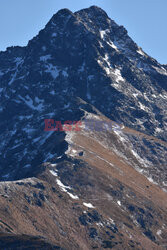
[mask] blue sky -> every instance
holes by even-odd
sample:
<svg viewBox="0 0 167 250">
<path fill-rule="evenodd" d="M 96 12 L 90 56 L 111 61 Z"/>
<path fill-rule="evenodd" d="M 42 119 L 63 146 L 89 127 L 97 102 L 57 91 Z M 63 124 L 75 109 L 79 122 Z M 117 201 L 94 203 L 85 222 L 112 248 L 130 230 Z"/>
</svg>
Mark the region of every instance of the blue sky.
<svg viewBox="0 0 167 250">
<path fill-rule="evenodd" d="M 61 8 L 68 8 L 73 11 L 75 11 L 92 5 L 96 5 L 104 9 L 110 17 L 116 21 L 119 25 L 124 25 L 130 35 L 138 45 L 144 49 L 144 51 L 156 59 L 161 63 L 167 64 L 167 13 L 166 15 L 167 7 L 167 0 L 81 0 L 15 0 L 0 0 L 0 50 L 4 50 L 8 47 L 14 45 L 26 45 L 29 40 L 39 32 L 39 30 L 43 28 L 52 16 L 54 14 Z"/>
</svg>

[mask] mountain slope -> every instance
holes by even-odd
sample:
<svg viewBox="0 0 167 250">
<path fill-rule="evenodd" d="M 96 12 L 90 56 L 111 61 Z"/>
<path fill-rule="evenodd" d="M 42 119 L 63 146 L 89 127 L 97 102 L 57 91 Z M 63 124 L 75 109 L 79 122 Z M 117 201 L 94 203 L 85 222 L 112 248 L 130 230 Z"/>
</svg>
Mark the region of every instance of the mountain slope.
<svg viewBox="0 0 167 250">
<path fill-rule="evenodd" d="M 23 48 L 19 47 L 8 48 L 6 52 L 0 52 L 0 58 L 1 118 L 0 126 L 1 130 L 1 158 L 0 162 L 1 167 L 1 179 L 16 179 L 20 177 L 27 177 L 28 166 L 35 166 L 47 160 L 53 151 L 59 155 L 64 151 L 64 143 L 59 153 L 57 147 L 51 149 L 46 140 L 59 140 L 55 134 L 50 137 L 43 132 L 44 119 L 54 118 L 56 120 L 79 120 L 83 115 L 83 110 L 92 111 L 91 105 L 113 120 L 125 123 L 125 125 L 166 140 L 166 111 L 167 103 L 166 86 L 167 72 L 165 68 L 143 52 L 129 37 L 126 30 L 107 17 L 106 13 L 97 7 L 93 7 L 73 13 L 65 9 L 54 15 L 44 29 Z M 78 104 L 78 97 L 85 101 L 85 104 Z"/>
<path fill-rule="evenodd" d="M 1 232 L 13 234 L 19 237 L 23 233 L 27 237 L 38 236 L 43 237 L 54 247 L 69 249 L 115 248 L 136 249 L 163 249 L 167 244 L 165 235 L 167 228 L 166 214 L 167 156 L 167 68 L 145 53 L 129 36 L 125 28 L 116 24 L 102 9 L 94 6 L 74 13 L 67 9 L 61 10 L 53 16 L 43 30 L 24 47 L 10 47 L 4 52 L 0 52 L 0 96 L 1 100 L 0 113 L 0 152 L 0 156 L 1 222 Z M 52 119 L 63 122 L 68 121 L 78 121 L 82 124 L 81 131 L 44 131 L 44 119 Z M 87 122 L 93 122 L 94 130 L 86 129 Z M 103 129 L 98 129 L 98 121 L 103 122 Z M 112 128 L 107 126 L 108 122 L 115 124 Z"/>
<path fill-rule="evenodd" d="M 68 132 L 66 139 L 69 145 L 66 155 L 61 158 L 54 160 L 54 164 L 46 163 L 38 167 L 35 177 L 16 181 L 11 181 L 1 182 L 0 189 L 1 232 L 16 235 L 25 234 L 27 238 L 37 236 L 46 239 L 54 246 L 60 247 L 63 249 L 112 249 L 165 249 L 166 245 L 167 221 L 166 211 L 167 207 L 167 200 L 166 193 L 150 178 L 144 177 L 141 170 L 147 168 L 138 156 L 134 155 L 130 149 L 130 143 L 126 144 L 125 136 L 131 134 L 135 138 L 142 139 L 143 137 L 151 143 L 159 143 L 163 148 L 164 142 L 129 129 L 125 127 L 119 135 L 117 130 L 105 132 L 95 132 L 83 129 L 77 132 Z M 87 120 L 94 118 L 102 121 L 106 121 L 105 117 L 97 116 L 93 116 L 89 114 Z M 22 236 L 24 244 L 24 237 Z"/>
</svg>

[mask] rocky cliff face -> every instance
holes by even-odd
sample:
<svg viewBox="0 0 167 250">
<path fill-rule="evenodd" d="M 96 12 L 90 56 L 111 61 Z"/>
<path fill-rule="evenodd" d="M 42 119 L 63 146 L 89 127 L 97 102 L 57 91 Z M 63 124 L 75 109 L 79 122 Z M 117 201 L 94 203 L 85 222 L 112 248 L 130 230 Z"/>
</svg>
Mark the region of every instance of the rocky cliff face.
<svg viewBox="0 0 167 250">
<path fill-rule="evenodd" d="M 165 235 L 167 227 L 165 209 L 167 178 L 166 174 L 167 146 L 167 70 L 166 65 L 162 65 L 145 53 L 129 36 L 125 28 L 116 24 L 102 9 L 94 6 L 74 13 L 67 9 L 63 9 L 53 16 L 43 30 L 24 47 L 11 47 L 4 52 L 0 52 L 0 96 L 1 100 L 0 113 L 0 155 L 0 173 L 2 200 L 1 214 L 3 218 L 2 222 L 2 231 L 17 234 L 39 235 L 44 237 L 56 246 L 68 249 L 116 248 L 134 249 L 161 249 L 166 243 Z M 85 120 L 101 121 L 106 122 L 113 120 L 121 124 L 121 130 L 86 131 L 83 126 L 80 132 L 44 132 L 44 119 L 52 119 L 63 122 L 68 121 L 81 121 L 84 127 Z M 17 216 L 12 214 L 12 204 L 16 205 L 16 214 L 26 214 L 26 223 L 23 219 L 15 223 Z M 13 201 L 13 196 L 18 196 L 22 199 L 16 199 L 18 206 Z M 5 222 L 6 212 L 10 215 L 10 220 Z M 51 228 L 43 230 L 46 221 Z M 40 212 L 47 220 L 41 221 Z M 53 206 L 56 211 L 57 220 L 54 217 Z M 60 203 L 59 208 L 53 199 Z M 74 231 L 68 230 L 71 224 Z M 40 211 L 34 215 L 35 208 Z M 71 238 L 71 246 L 67 243 Z M 117 210 L 121 214 L 120 219 Z"/>
</svg>

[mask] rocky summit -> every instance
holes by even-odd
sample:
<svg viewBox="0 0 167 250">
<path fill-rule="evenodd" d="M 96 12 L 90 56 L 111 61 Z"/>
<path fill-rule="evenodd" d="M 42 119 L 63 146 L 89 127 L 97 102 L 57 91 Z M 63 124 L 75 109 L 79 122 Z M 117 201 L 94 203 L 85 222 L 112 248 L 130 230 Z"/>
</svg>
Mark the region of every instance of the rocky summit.
<svg viewBox="0 0 167 250">
<path fill-rule="evenodd" d="M 4 52 L 0 52 L 0 158 L 0 249 L 6 249 L 106 249 L 167 249 L 167 146 L 167 65 L 162 65 L 141 49 L 129 36 L 127 30 L 110 19 L 104 11 L 97 6 L 93 6 L 74 13 L 67 9 L 60 10 L 52 17 L 43 30 L 24 47 L 10 47 Z M 46 131 L 46 122 L 49 118 L 51 123 L 58 121 L 61 129 Z M 70 121 L 76 124 L 70 128 Z"/>
</svg>

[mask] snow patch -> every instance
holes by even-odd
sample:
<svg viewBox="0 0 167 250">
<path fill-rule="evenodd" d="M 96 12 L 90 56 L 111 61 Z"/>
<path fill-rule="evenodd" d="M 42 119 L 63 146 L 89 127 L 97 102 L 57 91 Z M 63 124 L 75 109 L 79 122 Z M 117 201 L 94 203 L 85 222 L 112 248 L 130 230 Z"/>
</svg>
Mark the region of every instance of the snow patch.
<svg viewBox="0 0 167 250">
<path fill-rule="evenodd" d="M 109 29 L 105 29 L 107 30 L 100 30 L 100 35 L 101 39 L 103 39 L 104 40 L 106 35 L 108 35 L 106 34 L 110 32 Z"/>
<path fill-rule="evenodd" d="M 57 37 L 57 33 L 52 33 L 52 37 Z"/>
<path fill-rule="evenodd" d="M 51 164 L 50 163 L 51 167 L 56 167 L 57 166 L 56 162 L 55 164 Z M 57 159 L 58 159 L 58 158 L 57 157 Z"/>
<path fill-rule="evenodd" d="M 167 77 L 167 70 L 165 68 L 161 67 L 152 66 L 152 68 L 154 68 L 159 74 L 166 75 Z"/>
<path fill-rule="evenodd" d="M 51 74 L 54 79 L 56 79 L 58 77 L 59 73 L 59 71 L 56 66 L 51 65 L 53 64 L 49 64 L 45 66 L 48 68 L 44 71 Z"/>
<path fill-rule="evenodd" d="M 71 189 L 71 187 L 67 186 L 66 186 L 58 179 L 56 179 L 56 181 L 58 185 L 62 191 L 67 192 L 66 188 L 67 189 Z"/>
<path fill-rule="evenodd" d="M 67 192 L 70 197 L 75 200 L 78 200 L 80 198 L 76 195 L 72 195 L 74 194 Z"/>
<path fill-rule="evenodd" d="M 101 39 L 105 39 L 104 38 L 106 32 L 103 30 L 104 31 L 100 31 L 100 35 Z"/>
<path fill-rule="evenodd" d="M 29 164 L 26 165 L 22 168 L 28 168 L 32 166 Z"/>
<path fill-rule="evenodd" d="M 139 105 L 140 109 L 141 109 L 147 112 L 148 110 L 148 108 L 146 106 L 139 102 Z"/>
<path fill-rule="evenodd" d="M 151 164 L 148 160 L 147 160 L 143 158 L 141 158 L 132 148 L 131 151 L 132 153 L 139 162 L 140 163 L 146 168 L 147 168 L 152 165 Z"/>
<path fill-rule="evenodd" d="M 9 178 L 10 174 L 8 172 L 8 174 L 1 176 L 6 179 Z"/>
<path fill-rule="evenodd" d="M 100 48 L 103 48 L 103 46 L 101 42 L 99 41 Z"/>
<path fill-rule="evenodd" d="M 137 93 L 133 93 L 132 95 L 136 98 L 137 98 L 139 94 Z"/>
<path fill-rule="evenodd" d="M 51 55 L 44 55 L 46 56 L 41 56 L 40 59 L 40 61 L 46 62 L 48 59 L 51 59 Z"/>
<path fill-rule="evenodd" d="M 104 225 L 100 222 L 95 224 L 100 227 L 104 227 Z"/>
<path fill-rule="evenodd" d="M 116 45 L 111 41 L 109 42 L 107 42 L 107 44 L 118 52 L 119 52 L 119 51 Z"/>
<path fill-rule="evenodd" d="M 79 67 L 78 72 L 84 72 L 85 70 L 85 62 Z"/>
<path fill-rule="evenodd" d="M 112 71 L 112 67 L 113 68 L 111 64 L 109 59 L 109 55 L 106 53 L 104 57 L 100 57 L 97 61 L 100 66 L 105 70 L 107 75 L 110 75 Z"/>
<path fill-rule="evenodd" d="M 160 94 L 159 96 L 164 99 L 167 99 L 167 94 Z"/>
<path fill-rule="evenodd" d="M 66 132 L 65 142 L 66 140 L 68 143 L 68 148 L 65 152 L 65 154 L 70 155 L 72 157 L 76 156 L 76 152 L 78 152 L 74 149 L 71 149 L 73 148 L 69 145 L 73 144 L 73 140 L 72 139 L 74 135 L 75 134 L 71 131 L 68 132 L 70 133 Z"/>
<path fill-rule="evenodd" d="M 158 229 L 157 234 L 159 237 L 162 233 L 162 231 L 160 230 L 159 231 Z"/>
<path fill-rule="evenodd" d="M 87 203 L 83 202 L 83 205 L 89 208 L 95 208 L 91 203 Z"/>
<path fill-rule="evenodd" d="M 49 92 L 51 95 L 55 95 L 55 91 L 53 90 Z"/>
<path fill-rule="evenodd" d="M 40 145 L 44 144 L 49 137 L 55 132 L 53 131 L 47 131 L 47 134 L 45 131 L 40 138 Z"/>
<path fill-rule="evenodd" d="M 57 177 L 58 175 L 56 170 L 50 170 L 50 172 L 52 175 Z"/>
<path fill-rule="evenodd" d="M 114 132 L 117 136 L 121 142 L 125 142 L 126 141 L 123 136 L 123 133 L 120 131 L 114 130 Z"/>
<path fill-rule="evenodd" d="M 18 74 L 18 69 L 19 65 L 23 63 L 24 60 L 20 57 L 16 57 L 14 61 L 16 63 L 16 67 L 14 68 L 15 72 L 16 73 L 12 74 L 11 80 L 9 81 L 8 85 L 10 85 L 16 80 L 17 72 Z"/>
<path fill-rule="evenodd" d="M 26 96 L 24 99 L 23 97 L 19 95 L 18 97 L 23 101 L 24 101 L 27 106 L 34 110 L 41 111 L 42 111 L 44 107 L 42 103 L 40 103 L 36 106 L 34 106 L 33 101 L 29 96 L 30 95 L 26 95 Z"/>
<path fill-rule="evenodd" d="M 78 200 L 80 198 L 76 195 L 72 195 L 74 194 L 68 192 L 67 189 L 70 190 L 71 190 L 71 187 L 67 186 L 66 186 L 58 179 L 56 179 L 56 181 L 58 185 L 62 191 L 67 193 L 72 199 Z"/>
<path fill-rule="evenodd" d="M 63 70 L 62 73 L 62 74 L 64 77 L 68 77 L 69 76 L 67 72 L 68 71 Z"/>
<path fill-rule="evenodd" d="M 157 133 L 163 132 L 164 131 L 160 128 L 156 128 L 155 131 Z"/>
<path fill-rule="evenodd" d="M 119 82 L 121 81 L 125 81 L 121 74 L 120 69 L 115 69 L 114 73 L 116 78 L 116 82 L 120 83 Z"/>
<path fill-rule="evenodd" d="M 158 185 L 158 183 L 153 180 L 152 177 L 146 177 L 149 181 L 150 182 L 156 185 Z"/>
<path fill-rule="evenodd" d="M 143 52 L 141 48 L 140 47 L 137 51 L 137 53 L 143 56 L 146 56 L 144 52 Z"/>
<path fill-rule="evenodd" d="M 117 203 L 120 207 L 121 205 L 121 201 L 117 201 Z"/>
</svg>

